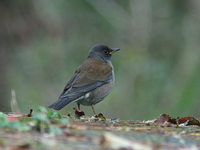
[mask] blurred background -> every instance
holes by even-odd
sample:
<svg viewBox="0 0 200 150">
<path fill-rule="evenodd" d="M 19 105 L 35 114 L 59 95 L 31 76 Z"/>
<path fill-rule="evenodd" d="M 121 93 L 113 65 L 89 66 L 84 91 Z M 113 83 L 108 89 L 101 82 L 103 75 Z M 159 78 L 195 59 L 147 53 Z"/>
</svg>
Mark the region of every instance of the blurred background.
<svg viewBox="0 0 200 150">
<path fill-rule="evenodd" d="M 38 105 L 47 106 L 56 100 L 67 82 L 73 74 L 75 70 L 87 56 L 90 48 L 97 43 L 103 43 L 113 47 L 118 47 L 122 50 L 113 57 L 113 64 L 115 68 L 116 78 L 116 84 L 111 94 L 103 101 L 96 105 L 96 111 L 101 112 L 107 117 L 134 120 L 152 119 L 163 113 L 167 113 L 174 116 L 200 116 L 200 19 L 200 0 L 170 0 L 166 1 L 154 0 L 95 0 L 59 0 L 55 1 L 51 0 L 42 0 L 38 1 L 32 0 L 21 0 L 17 1 L 7 0 L 0 0 L 0 111 L 10 111 L 11 89 L 15 90 L 18 104 L 22 112 L 28 112 L 30 108 L 36 108 Z M 66 113 L 73 112 L 72 108 L 76 104 L 71 104 L 60 112 Z M 92 114 L 91 108 L 82 106 L 82 109 L 88 114 Z"/>
</svg>

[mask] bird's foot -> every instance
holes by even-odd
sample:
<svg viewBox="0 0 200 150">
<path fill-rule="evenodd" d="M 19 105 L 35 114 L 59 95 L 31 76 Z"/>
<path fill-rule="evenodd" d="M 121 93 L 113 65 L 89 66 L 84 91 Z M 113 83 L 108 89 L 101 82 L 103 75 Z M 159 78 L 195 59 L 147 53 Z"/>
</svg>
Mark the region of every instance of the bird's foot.
<svg viewBox="0 0 200 150">
<path fill-rule="evenodd" d="M 73 113 L 75 113 L 75 117 L 79 119 L 81 118 L 79 117 L 85 116 L 85 113 L 79 109 L 74 107 L 75 108 L 73 108 L 75 112 Z"/>
</svg>

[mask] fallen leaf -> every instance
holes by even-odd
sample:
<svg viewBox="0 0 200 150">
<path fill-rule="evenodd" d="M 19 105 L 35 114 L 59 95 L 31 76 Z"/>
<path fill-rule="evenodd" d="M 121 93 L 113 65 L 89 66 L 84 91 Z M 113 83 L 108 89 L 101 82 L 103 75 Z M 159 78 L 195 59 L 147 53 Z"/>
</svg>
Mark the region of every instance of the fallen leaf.
<svg viewBox="0 0 200 150">
<path fill-rule="evenodd" d="M 95 119 L 96 118 L 102 121 L 106 121 L 106 117 L 101 113 L 97 114 L 99 115 L 95 115 Z"/>
<path fill-rule="evenodd" d="M 4 114 L 6 115 L 8 120 L 10 121 L 14 121 L 22 119 L 20 118 L 32 117 L 32 113 L 33 111 L 31 108 L 30 111 L 28 114 L 14 113 L 8 113 Z"/>
<path fill-rule="evenodd" d="M 10 121 L 15 121 L 20 119 L 22 117 L 18 116 L 7 116 L 7 119 Z"/>
<path fill-rule="evenodd" d="M 30 144 L 24 144 L 22 145 L 17 145 L 8 147 L 6 150 L 26 150 L 30 149 L 31 145 L 30 147 Z"/>
<path fill-rule="evenodd" d="M 178 120 L 178 124 L 185 124 L 186 126 L 191 125 L 196 125 L 200 126 L 200 122 L 198 120 L 193 117 L 184 117 L 179 119 Z"/>
<path fill-rule="evenodd" d="M 198 120 L 193 117 L 186 117 L 178 118 L 176 119 L 171 117 L 167 114 L 161 114 L 158 118 L 154 120 L 154 123 L 165 124 L 169 123 L 174 124 L 185 126 L 192 125 L 196 125 L 200 126 L 200 124 L 199 120 Z"/>
<path fill-rule="evenodd" d="M 153 122 L 156 123 L 161 123 L 162 124 L 169 121 L 171 117 L 167 114 L 162 114 Z"/>
</svg>

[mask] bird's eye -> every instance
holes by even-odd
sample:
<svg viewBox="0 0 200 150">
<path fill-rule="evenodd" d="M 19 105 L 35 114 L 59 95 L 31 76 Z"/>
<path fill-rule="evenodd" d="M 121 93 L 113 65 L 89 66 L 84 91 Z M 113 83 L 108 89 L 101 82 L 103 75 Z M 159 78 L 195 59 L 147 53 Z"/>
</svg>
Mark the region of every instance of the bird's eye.
<svg viewBox="0 0 200 150">
<path fill-rule="evenodd" d="M 109 54 L 109 51 L 108 50 L 104 50 L 105 55 L 106 54 Z"/>
</svg>

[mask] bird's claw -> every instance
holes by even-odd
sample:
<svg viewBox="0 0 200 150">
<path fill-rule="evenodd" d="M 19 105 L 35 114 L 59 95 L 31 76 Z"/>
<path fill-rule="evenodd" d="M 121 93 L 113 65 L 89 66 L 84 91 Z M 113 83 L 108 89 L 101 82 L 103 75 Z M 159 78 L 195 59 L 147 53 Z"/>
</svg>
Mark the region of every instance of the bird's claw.
<svg viewBox="0 0 200 150">
<path fill-rule="evenodd" d="M 79 109 L 74 107 L 73 110 L 74 108 L 75 113 L 75 117 L 79 119 L 81 118 L 79 117 L 85 116 L 85 113 Z"/>
</svg>

